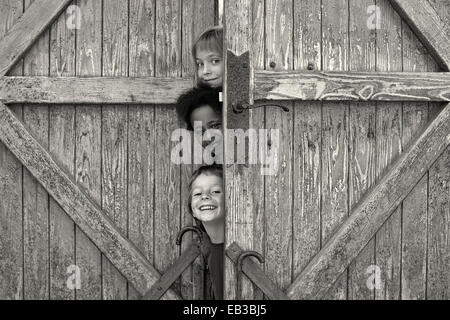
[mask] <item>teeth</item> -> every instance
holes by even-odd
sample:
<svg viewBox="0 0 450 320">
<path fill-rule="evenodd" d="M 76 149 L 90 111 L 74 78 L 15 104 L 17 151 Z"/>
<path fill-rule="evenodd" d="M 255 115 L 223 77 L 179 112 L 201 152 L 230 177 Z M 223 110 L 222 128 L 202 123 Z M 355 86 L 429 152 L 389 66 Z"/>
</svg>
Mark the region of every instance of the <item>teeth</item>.
<svg viewBox="0 0 450 320">
<path fill-rule="evenodd" d="M 204 205 L 199 208 L 199 209 L 203 211 L 204 210 L 213 210 L 217 207 L 210 205 Z"/>
</svg>

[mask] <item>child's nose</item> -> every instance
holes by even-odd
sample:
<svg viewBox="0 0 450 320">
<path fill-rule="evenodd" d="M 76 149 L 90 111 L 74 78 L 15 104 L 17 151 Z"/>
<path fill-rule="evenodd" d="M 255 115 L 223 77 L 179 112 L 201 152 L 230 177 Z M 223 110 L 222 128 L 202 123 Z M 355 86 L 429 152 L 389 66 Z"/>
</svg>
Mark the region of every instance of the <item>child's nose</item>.
<svg viewBox="0 0 450 320">
<path fill-rule="evenodd" d="M 206 74 L 210 72 L 209 64 L 207 63 L 205 63 L 203 67 L 203 73 Z"/>
<path fill-rule="evenodd" d="M 208 199 L 211 197 L 207 194 L 202 194 L 202 199 Z"/>
</svg>

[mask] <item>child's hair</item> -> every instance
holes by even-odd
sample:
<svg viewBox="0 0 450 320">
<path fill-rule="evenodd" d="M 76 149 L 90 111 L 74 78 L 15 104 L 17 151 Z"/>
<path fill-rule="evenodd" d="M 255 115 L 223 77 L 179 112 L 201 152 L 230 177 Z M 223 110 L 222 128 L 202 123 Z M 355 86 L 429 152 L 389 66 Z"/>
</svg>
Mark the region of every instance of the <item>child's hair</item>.
<svg viewBox="0 0 450 320">
<path fill-rule="evenodd" d="M 203 87 L 196 88 L 192 88 L 184 93 L 177 99 L 176 108 L 177 113 L 178 117 L 186 123 L 188 130 L 193 131 L 190 119 L 192 112 L 197 108 L 206 105 L 210 106 L 218 115 L 222 115 L 222 104 L 219 100 L 219 93 L 220 89 L 215 89 Z"/>
<path fill-rule="evenodd" d="M 192 185 L 197 178 L 202 174 L 210 175 L 214 175 L 218 177 L 223 178 L 223 171 L 222 166 L 215 164 L 211 165 L 207 165 L 199 167 L 198 169 L 194 171 L 190 179 L 189 184 L 188 208 L 189 213 L 193 216 L 193 213 L 191 205 L 192 197 L 191 193 Z M 197 223 L 199 223 L 199 220 L 198 222 L 196 218 Z"/>
<path fill-rule="evenodd" d="M 223 53 L 223 26 L 214 26 L 207 29 L 201 34 L 198 37 L 193 44 L 192 51 L 192 55 L 194 62 L 196 72 L 195 73 L 195 77 L 196 83 L 198 83 L 197 74 L 197 64 L 195 63 L 196 59 L 196 54 L 198 49 L 201 49 L 209 51 L 214 51 L 218 52 L 222 57 Z M 200 82 L 199 85 L 203 85 Z"/>
</svg>

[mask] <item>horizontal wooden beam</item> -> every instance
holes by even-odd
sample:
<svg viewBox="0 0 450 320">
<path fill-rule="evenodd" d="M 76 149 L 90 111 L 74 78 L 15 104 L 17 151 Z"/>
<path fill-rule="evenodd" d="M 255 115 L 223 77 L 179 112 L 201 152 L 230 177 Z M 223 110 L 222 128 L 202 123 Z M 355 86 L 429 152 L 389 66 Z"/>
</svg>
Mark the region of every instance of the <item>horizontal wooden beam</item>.
<svg viewBox="0 0 450 320">
<path fill-rule="evenodd" d="M 52 103 L 61 104 L 128 104 L 132 103 L 141 104 L 173 104 L 182 93 L 192 87 L 193 83 L 191 78 L 156 78 L 152 77 L 144 78 L 112 77 L 92 77 L 88 78 L 74 77 L 2 77 L 0 80 L 0 101 L 4 103 L 27 103 L 48 104 Z"/>
<path fill-rule="evenodd" d="M 272 281 L 271 281 L 258 264 L 251 259 L 247 258 L 243 260 L 242 267 L 242 272 L 254 283 L 258 286 L 269 299 L 274 300 L 289 300 L 289 297 Z M 237 243 L 233 242 L 226 250 L 226 255 L 236 264 L 239 256 L 243 251 Z"/>
<path fill-rule="evenodd" d="M 450 25 L 446 24 L 438 15 L 429 1 L 423 0 L 390 0 L 390 2 L 402 18 L 405 19 L 413 31 L 424 44 L 437 61 L 440 66 L 446 71 L 450 71 Z"/>
<path fill-rule="evenodd" d="M 40 35 L 59 15 L 73 0 L 41 0 L 39 1 L 34 1 L 25 12 L 4 36 L 0 41 L 0 76 L 5 75 L 32 45 L 37 40 Z"/>
<path fill-rule="evenodd" d="M 160 299 L 163 295 L 170 287 L 182 273 L 186 268 L 194 262 L 197 257 L 201 254 L 201 250 L 199 244 L 191 244 L 189 248 L 183 252 L 181 256 L 169 267 L 157 282 L 153 284 L 152 288 L 143 296 L 142 300 L 156 300 Z"/>
<path fill-rule="evenodd" d="M 432 164 L 450 143 L 450 103 L 445 108 L 429 126 L 416 142 L 401 156 L 391 169 L 365 198 L 355 207 L 350 216 L 306 267 L 287 290 L 287 295 L 292 299 L 318 299 L 323 297 L 339 276 L 370 240 L 391 214 L 395 210 L 432 165 Z"/>
<path fill-rule="evenodd" d="M 159 274 L 140 251 L 122 234 L 110 219 L 101 209 L 80 187 L 52 158 L 46 149 L 42 147 L 26 129 L 22 122 L 2 103 L 0 103 L 0 139 L 31 173 L 85 234 L 95 243 L 100 250 L 141 294 L 145 294 L 150 287 L 161 278 Z M 170 289 L 164 297 L 168 299 L 179 299 L 178 295 Z"/>
<path fill-rule="evenodd" d="M 255 83 L 254 100 L 336 100 L 367 101 L 371 100 L 394 101 L 450 101 L 450 73 L 406 73 L 346 72 L 320 72 L 286 71 L 277 72 L 267 71 L 255 71 Z"/>
</svg>

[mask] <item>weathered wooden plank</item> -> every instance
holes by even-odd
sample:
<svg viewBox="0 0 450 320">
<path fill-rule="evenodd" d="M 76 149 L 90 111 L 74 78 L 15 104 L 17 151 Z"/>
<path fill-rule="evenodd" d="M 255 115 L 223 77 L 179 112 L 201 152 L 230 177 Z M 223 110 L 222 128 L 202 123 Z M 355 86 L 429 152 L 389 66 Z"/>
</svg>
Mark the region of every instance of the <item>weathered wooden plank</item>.
<svg viewBox="0 0 450 320">
<path fill-rule="evenodd" d="M 407 22 L 414 32 L 427 48 L 444 70 L 450 71 L 450 26 L 448 25 L 439 17 L 434 9 L 428 1 L 416 0 L 389 0 L 390 2 L 400 15 Z"/>
<path fill-rule="evenodd" d="M 248 177 L 249 185 L 246 190 L 249 194 L 249 199 L 251 202 L 251 208 L 252 212 L 245 212 L 254 224 L 248 226 L 249 245 L 248 248 L 265 255 L 266 223 L 266 215 L 264 201 L 264 194 L 265 190 L 264 183 L 265 177 L 261 173 L 262 166 L 255 166 L 253 169 L 245 173 Z M 265 11 L 265 0 L 256 0 L 252 2 L 251 14 L 252 18 L 252 43 L 250 56 L 253 62 L 253 68 L 264 69 L 266 61 L 265 55 L 266 43 L 265 35 L 266 21 L 264 13 Z M 242 286 L 241 298 L 245 299 L 263 300 L 264 296 L 263 292 L 255 284 L 244 277 L 241 282 Z M 266 128 L 266 108 L 257 108 L 249 111 L 249 127 L 257 130 Z M 227 280 L 232 288 L 237 286 L 236 277 Z M 243 232 L 245 230 L 244 225 L 242 225 Z M 266 266 L 261 266 L 264 271 Z"/>
<path fill-rule="evenodd" d="M 254 283 L 258 286 L 269 299 L 274 300 L 289 300 L 289 298 L 279 287 L 276 283 L 271 280 L 271 276 L 266 274 L 261 268 L 261 266 L 256 263 L 250 258 L 245 258 L 242 263 L 242 272 Z M 236 264 L 238 260 L 239 255 L 244 251 L 237 243 L 232 243 L 226 250 L 226 255 Z"/>
<path fill-rule="evenodd" d="M 450 208 L 450 147 L 447 147 L 446 151 L 441 155 L 429 170 L 429 189 L 428 198 L 429 202 L 428 211 L 428 254 L 427 293 L 427 299 L 433 300 L 437 299 L 446 300 L 450 299 Z"/>
<path fill-rule="evenodd" d="M 153 284 L 152 288 L 144 295 L 143 300 L 155 300 L 159 299 L 183 272 L 186 269 L 192 264 L 201 253 L 200 247 L 192 243 L 181 255 L 165 272 L 157 282 Z"/>
<path fill-rule="evenodd" d="M 281 72 L 255 71 L 255 88 L 254 99 L 275 100 L 307 100 L 374 101 L 450 101 L 450 73 L 418 72 L 375 72 L 363 71 L 357 72 L 352 70 L 353 72 L 306 72 L 299 71 Z"/>
<path fill-rule="evenodd" d="M 375 263 L 381 272 L 381 283 L 375 289 L 375 300 L 400 300 L 401 238 L 401 210 L 400 205 L 381 227 L 375 235 L 376 241 Z M 381 178 L 391 163 L 401 152 L 401 128 L 402 104 L 397 102 L 377 102 L 376 121 L 376 171 L 377 181 Z M 380 10 L 380 19 L 385 27 L 376 31 L 377 41 L 377 70 L 383 72 L 395 72 L 402 71 L 402 46 L 401 19 L 387 0 L 377 0 L 377 5 Z"/>
<path fill-rule="evenodd" d="M 154 217 L 154 154 L 155 138 L 154 107 L 147 105 L 129 105 L 128 111 L 128 222 L 129 238 L 152 264 L 154 261 L 153 221 Z M 155 33 L 154 29 L 155 15 L 155 4 L 153 0 L 130 0 L 130 7 L 129 26 L 130 30 L 129 39 L 129 77 L 149 77 L 154 76 L 154 47 Z M 128 299 L 138 299 L 139 295 L 134 288 L 129 287 Z"/>
<path fill-rule="evenodd" d="M 224 167 L 225 205 L 227 209 L 226 230 L 226 247 L 235 241 L 245 250 L 251 250 L 253 246 L 253 239 L 254 229 L 252 224 L 254 220 L 256 201 L 253 191 L 255 184 L 252 180 L 255 169 L 251 166 L 247 168 L 237 164 Z M 255 17 L 258 26 L 264 25 L 264 15 L 259 15 L 264 11 L 264 7 L 260 11 L 261 1 L 255 2 L 255 12 L 252 7 L 252 1 L 246 0 L 224 0 L 224 15 L 223 19 L 225 29 L 224 40 L 227 50 L 238 56 L 248 51 L 250 55 L 249 68 L 253 69 L 252 56 L 253 51 L 252 36 L 252 18 Z M 229 76 L 226 69 L 230 67 L 227 56 L 225 56 L 224 99 L 223 110 L 224 128 L 230 128 L 235 124 L 230 122 L 236 118 L 230 111 L 231 107 L 229 102 L 233 93 L 229 91 Z M 224 288 L 224 299 L 236 299 L 236 281 L 235 266 L 229 259 L 225 259 Z M 247 297 L 251 288 L 244 280 L 243 284 L 243 297 Z M 227 134 L 224 139 L 225 149 L 225 154 L 229 153 Z M 264 63 L 264 55 L 262 51 L 257 58 Z M 259 44 L 264 38 L 257 38 Z M 255 115 L 251 110 L 248 116 Z M 262 220 L 258 217 L 258 221 Z"/>
<path fill-rule="evenodd" d="M 128 119 L 127 106 L 110 105 L 102 107 L 102 140 L 101 144 L 102 174 L 102 208 L 109 216 L 122 233 L 128 235 L 127 188 L 127 161 Z M 124 77 L 128 76 L 128 1 L 110 0 L 103 6 L 102 55 L 102 75 L 112 77 L 120 76 Z M 103 298 L 109 300 L 127 300 L 127 281 L 103 254 L 102 256 L 102 282 Z"/>
<path fill-rule="evenodd" d="M 348 265 L 353 258 L 359 253 L 394 210 L 409 193 L 414 186 L 421 178 L 435 160 L 450 143 L 450 104 L 441 112 L 420 137 L 400 158 L 392 167 L 392 168 L 380 182 L 355 208 L 350 216 L 319 253 L 308 265 L 287 291 L 288 296 L 295 299 L 302 298 L 309 299 L 322 296 Z"/>
<path fill-rule="evenodd" d="M 50 286 L 49 279 L 50 270 L 49 267 L 49 197 L 45 190 L 26 168 L 24 169 L 23 176 L 23 212 L 24 242 L 23 247 L 24 253 L 24 299 L 29 300 L 41 300 L 49 299 Z M 46 29 L 24 57 L 24 75 L 31 76 L 49 76 L 49 31 Z M 48 106 L 45 105 L 40 107 L 26 104 L 23 108 L 23 121 L 30 133 L 34 135 L 41 145 L 48 149 Z M 24 1 L 25 11 L 25 15 L 27 11 L 33 10 L 31 0 Z"/>
<path fill-rule="evenodd" d="M 53 21 L 65 8 L 72 0 L 44 0 L 34 2 L 8 31 L 0 41 L 0 76 L 4 76 L 9 70 L 24 54 Z"/>
<path fill-rule="evenodd" d="M 22 203 L 22 167 L 20 163 L 4 144 L 0 142 L 0 193 L 2 197 L 0 204 L 0 246 L 2 249 L 2 257 L 0 260 L 0 299 L 4 300 L 9 299 L 23 299 L 23 226 Z M 14 24 L 23 12 L 23 0 L 9 0 L 0 2 L 0 37 L 2 37 Z M 11 70 L 9 74 L 23 75 L 23 65 L 21 62 L 17 67 Z M 22 105 L 10 106 L 19 118 L 22 114 Z"/>
<path fill-rule="evenodd" d="M 2 140 L 49 192 L 50 194 L 71 217 L 74 221 L 98 246 L 115 265 L 142 294 L 158 279 L 159 275 L 144 256 L 140 253 L 134 245 L 125 238 L 110 219 L 102 212 L 97 204 L 88 196 L 80 188 L 54 161 L 48 153 L 27 131 L 22 123 L 16 119 L 12 113 L 4 104 L 0 104 L 0 131 Z M 173 298 L 179 297 L 170 290 L 166 297 Z"/>
<path fill-rule="evenodd" d="M 277 162 L 274 167 L 275 171 L 265 177 L 265 210 L 266 214 L 265 255 L 266 262 L 264 266 L 266 274 L 270 276 L 280 288 L 286 288 L 292 283 L 292 229 L 292 209 L 293 176 L 292 172 L 293 146 L 293 102 L 285 102 L 281 104 L 288 108 L 289 113 L 279 108 L 266 106 L 266 122 L 265 127 L 270 130 L 279 130 L 279 141 L 268 141 L 268 148 L 273 153 L 273 148 L 277 148 Z M 293 4 L 292 0 L 266 0 L 265 24 L 272 27 L 266 29 L 265 46 L 265 62 L 267 67 L 273 70 L 292 70 L 293 66 Z"/>
<path fill-rule="evenodd" d="M 374 102 L 350 102 L 349 126 L 349 209 L 355 206 L 368 189 L 375 183 L 375 160 L 376 154 L 375 133 L 376 127 L 375 116 L 376 108 Z M 374 28 L 368 28 L 367 15 L 368 8 L 375 5 L 375 0 L 367 0 L 363 1 L 349 1 L 349 35 L 350 49 L 349 56 L 350 60 L 349 67 L 351 71 L 375 71 L 376 41 L 376 32 Z M 374 288 L 367 286 L 367 270 L 374 264 L 375 240 L 371 240 L 348 267 L 348 300 L 374 300 Z"/>
<path fill-rule="evenodd" d="M 85 104 L 123 104 L 127 103 L 134 104 L 146 104 L 155 103 L 168 104 L 175 103 L 178 96 L 192 86 L 192 79 L 188 78 L 148 78 L 104 77 L 100 78 L 96 77 L 83 78 L 69 77 L 4 77 L 0 79 L 0 101 L 7 103 L 28 103 Z M 93 76 L 94 73 L 87 72 Z M 77 92 L 76 96 L 73 92 Z"/>
<path fill-rule="evenodd" d="M 294 104 L 294 126 L 293 133 L 294 137 L 293 170 L 293 241 L 293 278 L 297 277 L 310 260 L 320 249 L 321 240 L 320 223 L 321 176 L 321 119 L 322 107 L 321 102 L 296 102 Z M 305 71 L 312 67 L 316 70 L 321 70 L 321 11 L 320 2 L 313 0 L 294 1 L 294 39 L 299 39 L 294 42 L 294 69 Z"/>
<path fill-rule="evenodd" d="M 322 244 L 326 243 L 337 228 L 344 222 L 348 215 L 348 127 L 349 108 L 348 103 L 329 103 L 323 104 L 322 113 L 322 149 L 321 188 L 322 192 L 321 207 L 321 240 Z M 322 58 L 324 71 L 348 71 L 349 40 L 348 31 L 348 0 L 324 0 L 322 4 Z M 347 290 L 347 272 L 345 272 L 336 283 L 327 297 L 333 299 L 345 299 Z"/>
<path fill-rule="evenodd" d="M 86 190 L 90 196 L 97 204 L 101 205 L 101 108 L 97 106 L 84 106 L 76 106 L 75 115 L 76 152 L 75 157 L 76 182 Z M 101 76 L 102 16 L 102 1 L 96 0 L 92 1 L 84 0 L 79 0 L 77 4 L 83 14 L 82 28 L 77 30 L 76 75 L 84 77 Z M 76 291 L 76 298 L 82 300 L 93 300 L 102 299 L 101 253 L 78 225 L 75 232 L 76 244 L 76 261 L 81 273 L 81 289 Z"/>
<path fill-rule="evenodd" d="M 426 251 L 427 247 L 426 243 L 427 239 L 427 178 L 427 174 L 425 174 L 408 196 L 404 199 L 402 209 L 402 270 L 401 287 L 402 299 L 410 300 L 415 299 L 422 300 L 426 298 Z M 410 143 L 414 142 L 418 133 L 422 132 L 428 123 L 428 103 L 411 103 L 403 103 L 402 122 L 402 148 L 405 149 Z M 403 70 L 408 71 L 427 71 L 427 67 L 428 59 L 427 52 L 408 26 L 403 21 L 402 25 L 403 51 Z"/>
<path fill-rule="evenodd" d="M 180 191 L 181 176 L 180 167 L 170 161 L 170 153 L 175 143 L 170 141 L 171 133 L 179 126 L 174 107 L 168 109 L 167 106 L 155 105 L 155 119 L 156 133 L 154 151 L 155 149 L 155 184 L 154 243 L 154 267 L 162 273 L 180 256 L 180 249 L 175 242 L 177 234 L 181 227 L 180 218 L 181 214 Z M 163 0 L 156 2 L 156 21 L 155 76 L 162 77 L 179 77 L 181 73 L 181 0 Z M 177 280 L 172 287 L 178 291 L 181 282 Z"/>
<path fill-rule="evenodd" d="M 50 212 L 50 299 L 61 300 L 73 300 L 75 296 L 76 281 L 73 276 L 77 270 L 70 266 L 76 265 L 75 254 L 75 224 L 60 207 L 54 199 L 50 198 L 49 202 Z M 75 107 L 71 105 L 57 105 L 49 107 L 49 152 L 71 175 L 75 176 Z M 75 30 L 67 28 L 67 23 L 65 15 L 61 15 L 52 25 L 50 31 L 50 76 L 75 76 Z M 73 280 L 69 282 L 72 286 L 66 284 L 71 276 Z"/>
</svg>

